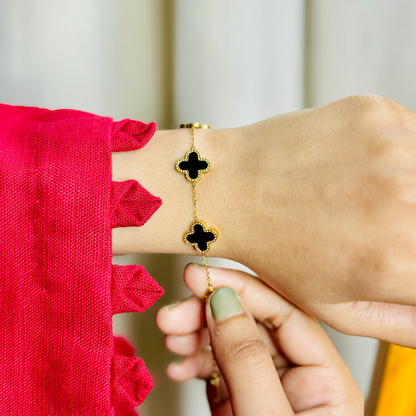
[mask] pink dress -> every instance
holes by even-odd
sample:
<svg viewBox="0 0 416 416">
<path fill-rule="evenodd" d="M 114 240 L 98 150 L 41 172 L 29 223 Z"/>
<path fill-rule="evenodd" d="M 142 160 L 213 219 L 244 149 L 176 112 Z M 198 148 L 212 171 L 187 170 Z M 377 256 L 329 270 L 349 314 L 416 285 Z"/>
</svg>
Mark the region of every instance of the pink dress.
<svg viewBox="0 0 416 416">
<path fill-rule="evenodd" d="M 63 416 L 103 416 L 127 413 L 129 406 L 140 404 L 152 387 L 152 381 L 142 360 L 114 350 L 114 338 L 112 332 L 112 315 L 124 312 L 142 311 L 152 305 L 164 292 L 140 265 L 125 266 L 112 265 L 111 228 L 143 225 L 161 205 L 161 200 L 148 192 L 135 181 L 113 182 L 111 178 L 111 152 L 139 149 L 149 141 L 156 129 L 156 125 L 127 120 L 115 122 L 111 119 L 73 110 L 50 111 L 43 109 L 0 105 L 0 256 L 1 260 L 0 299 L 0 415 Z M 117 413 L 124 407 L 126 413 Z"/>
</svg>

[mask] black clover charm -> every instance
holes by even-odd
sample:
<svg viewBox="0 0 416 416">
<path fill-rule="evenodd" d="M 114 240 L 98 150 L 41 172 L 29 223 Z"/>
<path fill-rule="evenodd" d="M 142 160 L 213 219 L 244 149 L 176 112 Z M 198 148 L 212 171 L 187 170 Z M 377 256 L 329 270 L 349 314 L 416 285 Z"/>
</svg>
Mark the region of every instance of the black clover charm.
<svg viewBox="0 0 416 416">
<path fill-rule="evenodd" d="M 177 161 L 175 166 L 177 171 L 180 173 L 185 174 L 186 178 L 189 182 L 198 182 L 200 179 L 203 173 L 207 173 L 210 169 L 210 164 L 208 160 L 201 157 L 199 153 L 196 149 L 191 149 L 186 153 L 184 158 Z"/>
<path fill-rule="evenodd" d="M 212 228 L 208 228 L 202 221 L 198 220 L 193 223 L 190 230 L 185 234 L 183 238 L 185 243 L 194 247 L 197 252 L 204 254 L 208 252 L 210 248 L 210 245 L 216 241 L 218 236 L 218 232 Z"/>
</svg>

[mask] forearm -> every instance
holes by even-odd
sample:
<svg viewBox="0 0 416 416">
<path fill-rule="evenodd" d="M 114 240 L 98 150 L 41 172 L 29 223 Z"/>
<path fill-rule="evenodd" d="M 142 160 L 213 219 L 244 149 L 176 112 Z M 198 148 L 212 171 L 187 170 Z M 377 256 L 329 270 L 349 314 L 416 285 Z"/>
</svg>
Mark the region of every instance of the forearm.
<svg viewBox="0 0 416 416">
<path fill-rule="evenodd" d="M 113 228 L 113 254 L 144 252 L 157 253 L 195 254 L 194 249 L 183 243 L 183 234 L 188 231 L 193 221 L 192 194 L 192 186 L 183 176 L 175 171 L 175 164 L 190 148 L 190 129 L 158 131 L 147 145 L 139 150 L 127 152 L 113 153 L 113 180 L 120 181 L 135 179 L 150 192 L 162 199 L 163 204 L 147 223 L 140 227 Z M 196 185 L 199 217 L 210 227 L 216 228 L 219 233 L 219 238 L 211 247 L 210 256 L 228 257 L 229 252 L 229 232 L 225 231 L 230 227 L 228 219 L 231 194 L 227 192 L 228 182 L 232 177 L 231 167 L 228 163 L 239 129 L 215 130 L 197 130 L 195 134 L 195 144 L 202 157 L 207 158 L 211 164 L 210 172 L 204 175 Z"/>
</svg>

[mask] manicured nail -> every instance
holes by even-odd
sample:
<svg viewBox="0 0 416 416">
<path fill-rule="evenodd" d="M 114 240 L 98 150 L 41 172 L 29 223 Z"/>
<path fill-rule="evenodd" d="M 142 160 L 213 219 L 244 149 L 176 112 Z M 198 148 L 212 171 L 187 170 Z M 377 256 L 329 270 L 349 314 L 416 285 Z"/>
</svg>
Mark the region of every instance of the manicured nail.
<svg viewBox="0 0 416 416">
<path fill-rule="evenodd" d="M 205 267 L 204 264 L 198 263 L 194 263 L 192 264 L 196 267 Z"/>
<path fill-rule="evenodd" d="M 183 360 L 183 358 L 180 358 L 178 359 L 173 362 L 172 363 L 172 364 L 177 365 L 179 365 Z"/>
<path fill-rule="evenodd" d="M 167 305 L 162 308 L 165 310 L 169 310 L 180 304 L 180 301 L 170 304 Z"/>
<path fill-rule="evenodd" d="M 234 290 L 230 288 L 226 287 L 222 287 L 213 294 L 210 299 L 210 306 L 215 320 L 218 321 L 224 320 L 228 318 L 242 313 L 242 310 L 240 302 Z"/>
</svg>

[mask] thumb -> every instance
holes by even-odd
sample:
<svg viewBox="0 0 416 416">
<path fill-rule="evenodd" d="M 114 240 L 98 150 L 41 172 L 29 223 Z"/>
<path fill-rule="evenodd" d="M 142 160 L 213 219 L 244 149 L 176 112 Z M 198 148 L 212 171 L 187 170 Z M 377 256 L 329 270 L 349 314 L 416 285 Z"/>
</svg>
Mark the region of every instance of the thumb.
<svg viewBox="0 0 416 416">
<path fill-rule="evenodd" d="M 214 355 L 227 387 L 234 416 L 272 415 L 287 416 L 294 414 L 284 392 L 271 357 L 254 320 L 250 312 L 237 296 L 234 290 L 227 287 L 223 287 L 214 292 L 207 303 L 206 310 L 207 321 Z"/>
</svg>

